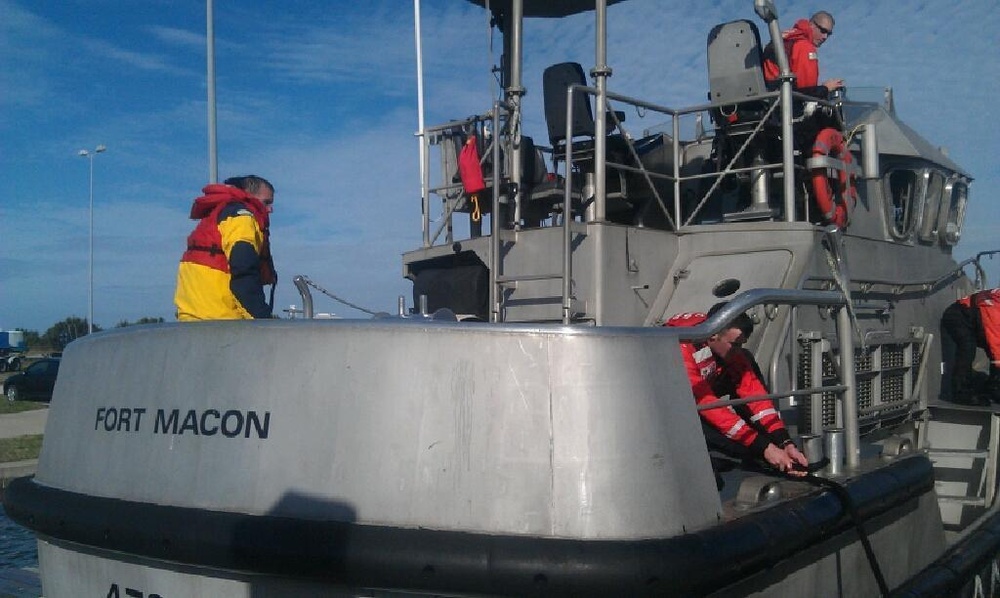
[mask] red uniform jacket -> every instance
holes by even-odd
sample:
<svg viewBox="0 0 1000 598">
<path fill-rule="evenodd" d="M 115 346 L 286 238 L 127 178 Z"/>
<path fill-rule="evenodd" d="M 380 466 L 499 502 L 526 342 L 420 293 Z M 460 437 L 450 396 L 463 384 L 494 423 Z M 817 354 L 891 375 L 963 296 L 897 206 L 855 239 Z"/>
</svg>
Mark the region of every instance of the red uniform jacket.
<svg viewBox="0 0 1000 598">
<path fill-rule="evenodd" d="M 985 347 L 994 365 L 1000 365 L 1000 288 L 978 292 L 959 300 L 958 303 L 968 308 L 975 307 L 980 330 L 978 331 L 985 342 Z"/>
<path fill-rule="evenodd" d="M 816 87 L 819 85 L 819 70 L 817 49 L 812 40 L 813 34 L 809 19 L 801 19 L 795 23 L 793 28 L 786 30 L 782 34 L 785 50 L 789 63 L 789 68 L 796 77 L 795 85 L 796 89 Z M 780 76 L 780 70 L 776 62 L 769 57 L 765 57 L 764 64 L 764 76 L 767 81 L 774 81 Z"/>
<path fill-rule="evenodd" d="M 683 358 L 696 403 L 700 405 L 714 402 L 730 397 L 739 399 L 768 394 L 766 389 L 754 372 L 753 368 L 742 351 L 732 351 L 724 361 L 715 355 L 705 343 L 681 342 L 681 347 Z M 790 438 L 772 401 L 764 399 L 741 407 L 746 417 L 742 416 L 732 407 L 728 406 L 698 412 L 703 419 L 726 437 L 752 450 L 755 454 L 762 455 L 768 444 L 773 443 L 779 446 Z M 677 327 L 695 326 L 706 320 L 707 314 L 695 312 L 676 315 L 667 321 L 666 326 Z"/>
</svg>

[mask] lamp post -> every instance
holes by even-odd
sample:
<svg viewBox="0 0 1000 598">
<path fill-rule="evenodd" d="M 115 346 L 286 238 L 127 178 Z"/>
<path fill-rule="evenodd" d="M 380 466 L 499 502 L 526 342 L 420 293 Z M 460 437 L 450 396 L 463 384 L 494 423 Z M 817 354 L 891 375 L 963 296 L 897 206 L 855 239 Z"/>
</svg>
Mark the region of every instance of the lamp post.
<svg viewBox="0 0 1000 598">
<path fill-rule="evenodd" d="M 94 240 L 94 231 L 93 186 L 94 174 L 93 176 L 94 160 L 96 154 L 106 151 L 106 145 L 100 144 L 92 151 L 82 149 L 78 152 L 78 156 L 89 158 L 89 251 L 88 274 L 89 279 L 88 292 L 88 334 L 93 333 L 93 286 Z"/>
</svg>

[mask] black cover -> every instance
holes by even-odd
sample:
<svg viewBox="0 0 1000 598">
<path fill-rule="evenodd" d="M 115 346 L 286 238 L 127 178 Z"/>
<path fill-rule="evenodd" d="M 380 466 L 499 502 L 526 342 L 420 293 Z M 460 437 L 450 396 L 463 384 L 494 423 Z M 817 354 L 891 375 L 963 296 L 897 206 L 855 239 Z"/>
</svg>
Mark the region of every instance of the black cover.
<svg viewBox="0 0 1000 598">
<path fill-rule="evenodd" d="M 489 292 L 488 269 L 481 263 L 465 265 L 443 264 L 439 267 L 426 267 L 417 272 L 413 280 L 413 304 L 419 308 L 421 295 L 427 295 L 429 314 L 444 307 L 457 314 L 473 314 L 486 321 L 488 312 Z"/>
</svg>

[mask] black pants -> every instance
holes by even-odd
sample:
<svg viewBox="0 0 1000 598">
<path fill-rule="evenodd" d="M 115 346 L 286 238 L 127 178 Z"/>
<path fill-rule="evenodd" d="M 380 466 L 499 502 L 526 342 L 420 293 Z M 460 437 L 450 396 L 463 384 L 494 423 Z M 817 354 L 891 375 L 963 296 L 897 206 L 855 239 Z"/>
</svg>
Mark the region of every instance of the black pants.
<svg viewBox="0 0 1000 598">
<path fill-rule="evenodd" d="M 716 429 L 711 425 L 702 420 L 702 427 L 705 437 L 707 445 L 710 451 L 714 450 L 732 458 L 743 460 L 753 460 L 761 456 L 753 454 L 749 448 L 741 444 L 730 439 Z"/>
<path fill-rule="evenodd" d="M 944 363 L 944 376 L 942 380 L 942 399 L 950 400 L 970 392 L 973 379 L 973 365 L 980 336 L 972 309 L 957 303 L 954 303 L 944 310 L 941 321 L 942 355 Z"/>
</svg>

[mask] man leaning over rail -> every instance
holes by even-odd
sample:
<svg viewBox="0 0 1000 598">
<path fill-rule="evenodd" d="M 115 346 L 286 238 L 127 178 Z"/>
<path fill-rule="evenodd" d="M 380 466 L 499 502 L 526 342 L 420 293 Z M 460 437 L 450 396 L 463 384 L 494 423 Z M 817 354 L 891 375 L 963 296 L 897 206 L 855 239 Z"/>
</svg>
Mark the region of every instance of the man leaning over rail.
<svg viewBox="0 0 1000 598">
<path fill-rule="evenodd" d="M 735 407 L 727 405 L 699 411 L 708 446 L 737 457 L 762 459 L 777 470 L 797 476 L 805 475 L 808 462 L 791 439 L 773 402 L 767 398 Z M 752 360 L 742 348 L 754 327 L 748 316 L 741 314 L 723 330 L 703 342 L 681 342 L 684 363 L 698 406 L 719 402 L 727 398 L 741 399 L 769 394 L 757 373 Z M 671 317 L 664 325 L 674 327 L 686 327 L 700 324 L 724 306 L 720 303 L 714 306 L 707 314 L 698 312 L 681 314 Z"/>
<path fill-rule="evenodd" d="M 942 350 L 946 376 L 950 376 L 950 396 L 942 392 L 953 403 L 971 405 L 986 406 L 993 402 L 1000 402 L 1000 289 L 991 289 L 977 292 L 952 303 L 943 313 L 941 321 L 942 339 Z M 990 358 L 989 377 L 984 384 L 978 380 L 973 364 L 977 347 L 983 348 Z"/>
</svg>

